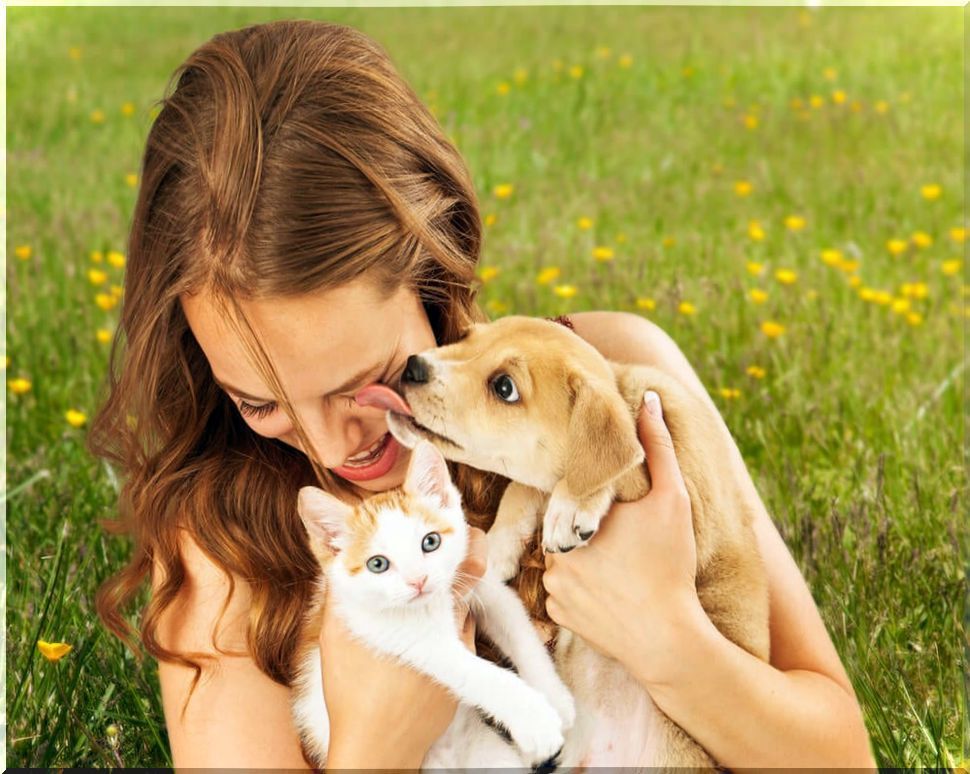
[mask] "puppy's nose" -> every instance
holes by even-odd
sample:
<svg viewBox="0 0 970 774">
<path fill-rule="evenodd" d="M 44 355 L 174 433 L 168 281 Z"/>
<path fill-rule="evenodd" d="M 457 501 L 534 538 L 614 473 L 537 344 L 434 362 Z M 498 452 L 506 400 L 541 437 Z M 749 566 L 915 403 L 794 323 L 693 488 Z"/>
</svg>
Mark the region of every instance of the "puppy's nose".
<svg viewBox="0 0 970 774">
<path fill-rule="evenodd" d="M 406 363 L 406 367 L 402 375 L 402 382 L 407 383 L 421 384 L 429 382 L 430 377 L 430 366 L 417 355 L 410 355 Z"/>
</svg>

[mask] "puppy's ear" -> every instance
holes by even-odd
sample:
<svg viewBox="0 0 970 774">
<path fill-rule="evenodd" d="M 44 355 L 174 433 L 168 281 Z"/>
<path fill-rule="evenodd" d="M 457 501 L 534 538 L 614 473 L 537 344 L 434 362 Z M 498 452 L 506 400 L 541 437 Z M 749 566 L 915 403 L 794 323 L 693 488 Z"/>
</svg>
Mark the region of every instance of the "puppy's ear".
<svg viewBox="0 0 970 774">
<path fill-rule="evenodd" d="M 298 501 L 298 512 L 305 525 L 310 536 L 321 541 L 330 549 L 336 551 L 338 539 L 346 529 L 346 521 L 353 512 L 353 508 L 332 495 L 312 486 L 304 486 L 299 490 Z"/>
<path fill-rule="evenodd" d="M 579 500 L 598 491 L 636 464 L 643 461 L 644 455 L 631 414 L 623 398 L 615 391 L 601 391 L 590 385 L 579 374 L 570 378 L 570 388 L 575 395 L 567 433 L 565 477 L 569 492 Z"/>
</svg>

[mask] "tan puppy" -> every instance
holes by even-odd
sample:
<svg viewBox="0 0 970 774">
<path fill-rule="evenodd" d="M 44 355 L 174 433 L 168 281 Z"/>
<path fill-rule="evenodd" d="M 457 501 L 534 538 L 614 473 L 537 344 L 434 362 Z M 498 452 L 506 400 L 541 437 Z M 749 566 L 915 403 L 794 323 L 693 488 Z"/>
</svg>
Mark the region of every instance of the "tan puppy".
<svg viewBox="0 0 970 774">
<path fill-rule="evenodd" d="M 421 437 L 431 441 L 447 458 L 511 478 L 489 536 L 489 565 L 506 580 L 516 575 L 525 540 L 533 534 L 541 513 L 543 550 L 568 551 L 590 539 L 614 499 L 628 502 L 642 497 L 651 489 L 635 424 L 647 388 L 660 394 L 665 418 L 690 497 L 697 550 L 697 591 L 704 610 L 723 635 L 765 661 L 769 650 L 767 584 L 751 525 L 752 518 L 736 480 L 718 464 L 730 454 L 731 437 L 711 408 L 670 375 L 653 368 L 612 363 L 567 327 L 545 320 L 511 315 L 489 324 L 475 324 L 461 341 L 410 357 L 401 385 L 411 416 L 400 406 L 388 414 L 389 429 L 401 443 L 412 447 Z M 562 753 L 563 765 L 714 766 L 706 752 L 654 706 L 647 693 L 617 662 L 600 655 L 580 639 L 562 630 L 557 641 L 556 662 L 580 709 L 576 726 Z"/>
</svg>

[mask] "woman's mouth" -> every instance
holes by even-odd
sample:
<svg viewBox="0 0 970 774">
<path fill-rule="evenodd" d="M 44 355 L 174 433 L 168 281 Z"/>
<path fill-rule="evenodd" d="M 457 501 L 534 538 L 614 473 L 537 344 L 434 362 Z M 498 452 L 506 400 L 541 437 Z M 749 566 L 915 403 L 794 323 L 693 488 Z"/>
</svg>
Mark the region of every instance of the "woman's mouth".
<svg viewBox="0 0 970 774">
<path fill-rule="evenodd" d="M 389 432 L 381 438 L 372 452 L 361 459 L 355 460 L 348 459 L 343 465 L 333 469 L 333 472 L 345 479 L 356 481 L 370 480 L 384 475 L 391 470 L 396 461 L 401 447 Z"/>
</svg>

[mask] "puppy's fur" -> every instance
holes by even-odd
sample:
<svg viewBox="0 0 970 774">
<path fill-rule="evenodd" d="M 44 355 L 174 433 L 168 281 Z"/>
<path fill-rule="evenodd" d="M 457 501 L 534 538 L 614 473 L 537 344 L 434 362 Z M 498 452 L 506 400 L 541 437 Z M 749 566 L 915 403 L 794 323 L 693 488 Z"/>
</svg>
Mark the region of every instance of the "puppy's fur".
<svg viewBox="0 0 970 774">
<path fill-rule="evenodd" d="M 489 564 L 506 580 L 516 575 L 524 541 L 531 536 L 543 512 L 542 544 L 545 551 L 567 551 L 589 540 L 613 501 L 639 500 L 651 486 L 635 424 L 647 388 L 658 393 L 690 498 L 697 551 L 696 584 L 700 602 L 713 623 L 729 639 L 761 659 L 768 660 L 769 647 L 767 582 L 751 526 L 752 515 L 731 470 L 721 464 L 729 455 L 733 440 L 711 408 L 671 375 L 654 368 L 609 362 L 577 335 L 555 322 L 511 315 L 489 324 L 475 324 L 461 341 L 413 356 L 402 380 L 402 390 L 414 417 L 389 412 L 388 426 L 399 442 L 412 447 L 421 437 L 431 441 L 447 458 L 511 478 L 489 536 Z M 583 711 L 561 757 L 564 764 L 714 766 L 708 754 L 656 708 L 646 693 L 624 669 L 563 629 L 558 637 L 556 659 L 561 673 Z"/>
</svg>

